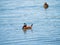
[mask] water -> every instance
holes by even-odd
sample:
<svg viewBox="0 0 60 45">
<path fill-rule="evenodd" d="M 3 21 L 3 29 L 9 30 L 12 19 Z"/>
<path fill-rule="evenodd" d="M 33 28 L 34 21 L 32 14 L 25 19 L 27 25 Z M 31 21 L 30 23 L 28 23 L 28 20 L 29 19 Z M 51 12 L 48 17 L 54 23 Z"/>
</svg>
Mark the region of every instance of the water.
<svg viewBox="0 0 60 45">
<path fill-rule="evenodd" d="M 59 10 L 60 6 L 59 7 L 60 3 L 60 0 L 52 0 L 54 1 L 50 0 L 44 0 L 46 1 L 42 0 L 37 0 L 39 1 L 35 0 L 0 0 L 0 45 L 60 45 L 60 8 Z M 33 31 L 32 33 L 29 29 L 26 33 L 25 35 L 22 29 L 23 23 L 27 23 L 29 25 L 33 24 L 33 30 L 32 28 Z M 44 10 L 43 5 L 45 1 L 49 4 L 49 8 L 46 10 Z"/>
</svg>

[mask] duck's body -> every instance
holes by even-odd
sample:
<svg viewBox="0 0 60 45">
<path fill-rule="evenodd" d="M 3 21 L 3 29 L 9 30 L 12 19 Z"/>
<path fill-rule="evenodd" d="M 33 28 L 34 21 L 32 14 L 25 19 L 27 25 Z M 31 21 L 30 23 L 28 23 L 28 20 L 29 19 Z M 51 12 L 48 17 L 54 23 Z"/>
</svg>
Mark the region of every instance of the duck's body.
<svg viewBox="0 0 60 45">
<path fill-rule="evenodd" d="M 47 9 L 48 7 L 48 5 L 45 1 L 44 6 L 44 8 Z"/>
<path fill-rule="evenodd" d="M 32 26 L 27 26 L 22 29 L 28 30 L 26 29 L 32 29 Z"/>
</svg>

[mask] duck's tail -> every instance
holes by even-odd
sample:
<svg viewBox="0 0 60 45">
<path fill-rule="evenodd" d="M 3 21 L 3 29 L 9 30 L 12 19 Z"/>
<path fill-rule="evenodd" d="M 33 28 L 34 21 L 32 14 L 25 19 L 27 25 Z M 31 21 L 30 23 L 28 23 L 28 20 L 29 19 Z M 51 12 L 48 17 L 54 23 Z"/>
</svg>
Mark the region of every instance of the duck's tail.
<svg viewBox="0 0 60 45">
<path fill-rule="evenodd" d="M 34 24 L 31 24 L 31 28 L 33 25 Z"/>
</svg>

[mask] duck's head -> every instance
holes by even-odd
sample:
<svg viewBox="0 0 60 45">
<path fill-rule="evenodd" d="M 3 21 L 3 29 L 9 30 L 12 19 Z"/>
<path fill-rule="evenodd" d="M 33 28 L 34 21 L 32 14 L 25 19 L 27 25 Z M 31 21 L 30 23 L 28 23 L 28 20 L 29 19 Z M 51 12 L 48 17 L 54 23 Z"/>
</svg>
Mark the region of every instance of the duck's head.
<svg viewBox="0 0 60 45">
<path fill-rule="evenodd" d="M 23 24 L 26 25 L 26 23 Z"/>
<path fill-rule="evenodd" d="M 44 3 L 47 4 L 47 2 Z"/>
</svg>

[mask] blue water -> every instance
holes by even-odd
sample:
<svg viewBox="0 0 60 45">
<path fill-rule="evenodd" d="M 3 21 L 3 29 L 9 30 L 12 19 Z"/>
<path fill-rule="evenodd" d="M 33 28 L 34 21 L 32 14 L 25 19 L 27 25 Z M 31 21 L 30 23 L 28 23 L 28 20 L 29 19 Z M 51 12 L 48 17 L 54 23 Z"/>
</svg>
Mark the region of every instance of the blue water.
<svg viewBox="0 0 60 45">
<path fill-rule="evenodd" d="M 60 45 L 60 0 L 0 0 L 0 45 Z M 26 33 L 25 35 L 22 29 L 23 23 L 27 23 L 27 25 L 29 25 L 33 24 L 33 28 L 32 26 L 33 30 L 32 28 L 33 32 L 32 33 L 29 29 Z M 49 4 L 49 7 L 46 11 L 43 7 L 43 5 L 45 1 Z"/>
</svg>

